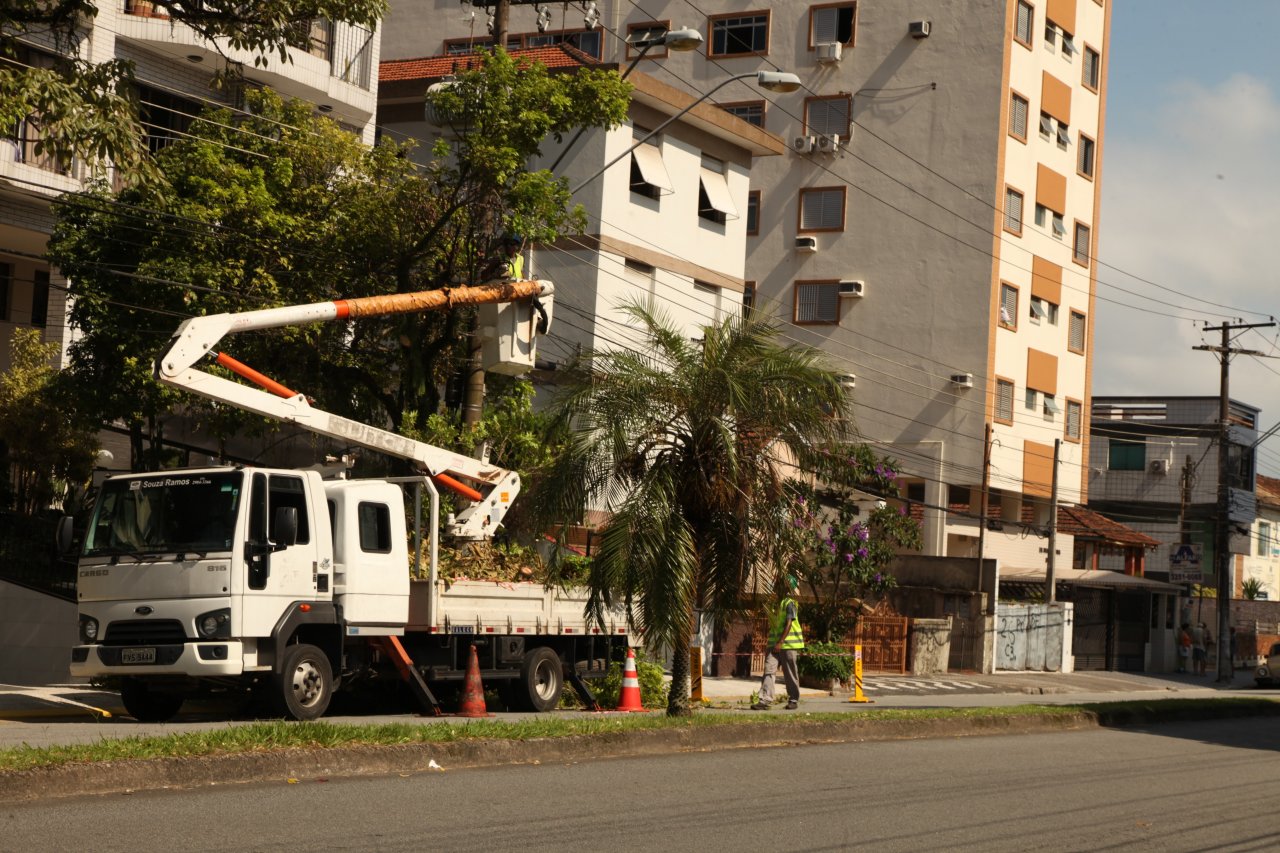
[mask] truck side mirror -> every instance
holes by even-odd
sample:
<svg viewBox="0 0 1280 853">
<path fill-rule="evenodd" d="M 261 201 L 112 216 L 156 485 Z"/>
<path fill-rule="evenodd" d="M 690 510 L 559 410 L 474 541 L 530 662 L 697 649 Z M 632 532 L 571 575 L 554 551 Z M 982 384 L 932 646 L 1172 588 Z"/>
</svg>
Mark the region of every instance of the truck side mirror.
<svg viewBox="0 0 1280 853">
<path fill-rule="evenodd" d="M 73 518 L 69 516 L 64 516 L 59 519 L 56 529 L 55 536 L 56 549 L 59 555 L 67 555 L 71 550 L 73 539 Z"/>
<path fill-rule="evenodd" d="M 275 512 L 272 529 L 274 535 L 273 540 L 277 550 L 296 545 L 298 529 L 298 512 L 296 507 L 278 507 Z"/>
</svg>

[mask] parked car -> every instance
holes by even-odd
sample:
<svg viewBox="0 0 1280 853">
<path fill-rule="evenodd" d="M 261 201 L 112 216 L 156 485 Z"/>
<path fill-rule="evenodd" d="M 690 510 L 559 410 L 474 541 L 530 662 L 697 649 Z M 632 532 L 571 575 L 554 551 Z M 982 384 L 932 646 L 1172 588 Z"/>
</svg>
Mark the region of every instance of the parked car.
<svg viewBox="0 0 1280 853">
<path fill-rule="evenodd" d="M 1256 670 L 1255 679 L 1258 686 L 1263 687 L 1277 686 L 1280 682 L 1280 642 L 1272 645 L 1264 662 Z"/>
</svg>

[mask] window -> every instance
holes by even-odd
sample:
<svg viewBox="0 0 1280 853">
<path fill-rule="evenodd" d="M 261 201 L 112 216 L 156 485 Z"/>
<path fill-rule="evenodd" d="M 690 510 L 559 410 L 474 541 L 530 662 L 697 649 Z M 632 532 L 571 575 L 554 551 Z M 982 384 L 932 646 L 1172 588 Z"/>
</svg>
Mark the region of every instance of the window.
<svg viewBox="0 0 1280 853">
<path fill-rule="evenodd" d="M 1031 4 L 1023 0 L 1019 0 L 1017 7 L 1014 37 L 1016 41 L 1027 47 L 1031 47 L 1033 30 L 1034 10 Z"/>
<path fill-rule="evenodd" d="M 1086 267 L 1089 267 L 1091 232 L 1089 226 L 1076 221 L 1073 246 L 1073 261 Z"/>
<path fill-rule="evenodd" d="M 1258 524 L 1257 549 L 1257 556 L 1262 556 L 1267 557 L 1271 556 L 1271 524 L 1268 522 L 1260 521 Z"/>
<path fill-rule="evenodd" d="M 630 182 L 630 188 L 633 193 L 651 199 L 658 199 L 663 195 L 673 193 L 673 187 L 661 155 L 660 136 L 651 137 L 632 152 Z M 649 135 L 650 131 L 636 125 L 632 130 L 637 141 Z"/>
<path fill-rule="evenodd" d="M 187 135 L 187 131 L 195 116 L 200 114 L 201 106 L 194 101 L 148 86 L 138 85 L 137 90 L 139 101 L 139 119 L 144 131 L 148 150 L 153 154 Z"/>
<path fill-rule="evenodd" d="M 1025 392 L 1024 397 L 1024 407 L 1028 410 L 1035 411 L 1038 407 L 1038 393 L 1035 389 L 1028 387 Z"/>
<path fill-rule="evenodd" d="M 746 230 L 747 235 L 759 235 L 759 224 L 761 195 L 761 191 L 757 190 L 751 190 L 748 195 Z"/>
<path fill-rule="evenodd" d="M 671 29 L 671 21 L 647 21 L 649 22 L 632 23 L 627 25 L 626 36 L 627 47 L 626 52 L 626 59 L 634 59 L 642 55 L 647 59 L 654 59 L 665 58 L 668 54 L 668 49 L 665 44 L 654 45 L 646 50 L 633 47 L 634 42 L 651 38 L 659 38 Z"/>
<path fill-rule="evenodd" d="M 30 314 L 31 325 L 43 328 L 47 326 L 49 293 L 50 289 L 50 275 L 48 270 L 35 270 L 33 279 L 31 309 Z"/>
<path fill-rule="evenodd" d="M 713 57 L 731 56 L 757 53 L 762 55 L 768 51 L 769 19 L 769 12 L 759 12 L 737 15 L 728 15 L 710 18 L 711 41 L 708 54 Z"/>
<path fill-rule="evenodd" d="M 650 265 L 627 257 L 624 262 L 624 278 L 635 290 L 644 294 L 642 302 L 646 307 L 652 309 L 656 301 L 656 292 L 657 286 L 654 267 Z"/>
<path fill-rule="evenodd" d="M 799 231 L 839 231 L 844 229 L 845 201 L 845 187 L 840 187 L 803 189 L 800 193 L 800 208 Z"/>
<path fill-rule="evenodd" d="M 1054 130 L 1054 120 L 1047 112 L 1040 113 L 1039 130 L 1040 134 L 1043 139 L 1048 140 L 1053 136 Z"/>
<path fill-rule="evenodd" d="M 10 318 L 10 299 L 12 288 L 12 283 L 13 269 L 12 265 L 5 263 L 0 263 L 0 321 L 8 322 Z"/>
<path fill-rule="evenodd" d="M 1080 441 L 1082 432 L 1082 415 L 1083 409 L 1081 401 L 1067 400 L 1066 407 L 1065 438 L 1070 441 Z"/>
<path fill-rule="evenodd" d="M 1010 187 L 1006 187 L 1006 192 L 1004 216 L 1004 229 L 1016 234 L 1021 234 L 1022 228 L 1022 219 L 1023 197 L 1022 193 Z"/>
<path fill-rule="evenodd" d="M 1078 161 L 1077 166 L 1079 174 L 1091 180 L 1094 176 L 1095 160 L 1095 140 L 1082 133 L 1078 133 Z"/>
<path fill-rule="evenodd" d="M 333 23 L 325 18 L 316 18 L 308 21 L 297 21 L 287 26 L 286 39 L 289 45 L 325 60 L 330 60 L 333 40 Z"/>
<path fill-rule="evenodd" d="M 703 154 L 699 180 L 699 197 L 698 214 L 699 218 L 722 225 L 729 219 L 736 219 L 738 215 L 732 200 L 724 172 L 724 162 Z"/>
<path fill-rule="evenodd" d="M 1086 45 L 1083 54 L 1083 65 L 1082 82 L 1084 86 L 1094 92 L 1098 91 L 1100 76 L 1100 54 Z"/>
<path fill-rule="evenodd" d="M 765 124 L 765 102 L 763 100 L 721 104 L 720 108 L 742 120 L 755 126 L 763 128 Z"/>
<path fill-rule="evenodd" d="M 1051 228 L 1054 236 L 1058 239 L 1062 239 L 1066 232 L 1063 216 L 1040 204 L 1035 205 L 1035 224 L 1042 228 Z"/>
<path fill-rule="evenodd" d="M 999 322 L 1001 327 L 1013 330 L 1017 329 L 1018 290 L 1015 286 L 1005 283 L 1001 283 L 1001 292 Z"/>
<path fill-rule="evenodd" d="M 1075 51 L 1073 36 L 1052 21 L 1047 20 L 1044 31 L 1045 41 L 1045 49 L 1051 53 L 1061 52 L 1062 56 L 1069 62 Z"/>
<path fill-rule="evenodd" d="M 839 298 L 838 291 L 839 285 L 837 281 L 803 282 L 797 281 L 794 286 L 794 322 L 798 324 L 822 324 L 833 325 L 839 322 Z"/>
<path fill-rule="evenodd" d="M 1070 351 L 1081 354 L 1085 352 L 1086 332 L 1086 316 L 1082 313 L 1072 310 L 1070 314 L 1069 322 L 1068 345 Z"/>
<path fill-rule="evenodd" d="M 550 46 L 564 44 L 575 48 L 597 59 L 602 57 L 602 38 L 600 29 L 582 29 L 580 30 L 565 30 L 554 32 L 528 33 L 520 36 L 524 47 Z"/>
<path fill-rule="evenodd" d="M 810 11 L 810 47 L 819 44 L 836 42 L 851 46 L 854 44 L 856 11 L 856 3 L 849 2 L 837 5 L 813 7 Z"/>
<path fill-rule="evenodd" d="M 1016 93 L 1011 93 L 1011 102 L 1009 134 L 1025 143 L 1027 137 L 1029 110 L 1029 100 Z"/>
<path fill-rule="evenodd" d="M 1042 319 L 1051 325 L 1057 325 L 1058 319 L 1058 306 L 1040 297 L 1032 296 L 1030 300 L 1030 314 L 1032 322 L 1037 323 L 1037 325 Z"/>
<path fill-rule="evenodd" d="M 1008 380 L 997 378 L 996 383 L 995 412 L 994 416 L 995 420 L 1008 424 L 1012 424 L 1013 418 L 1013 406 L 1014 384 Z"/>
<path fill-rule="evenodd" d="M 1046 393 L 1043 396 L 1043 417 L 1045 421 L 1053 422 L 1056 416 L 1060 411 L 1054 395 Z"/>
<path fill-rule="evenodd" d="M 850 135 L 850 121 L 852 98 L 846 95 L 810 98 L 805 103 L 805 119 L 806 133 L 810 135 L 838 135 L 843 139 L 848 139 Z"/>
<path fill-rule="evenodd" d="M 744 317 L 749 317 L 753 310 L 755 304 L 756 292 L 756 283 L 753 281 L 748 281 L 744 283 L 744 289 L 742 295 L 742 308 Z"/>
<path fill-rule="evenodd" d="M 1056 126 L 1056 138 L 1058 147 L 1065 151 L 1069 147 L 1070 139 L 1069 126 L 1060 122 Z"/>
<path fill-rule="evenodd" d="M 365 502 L 359 502 L 357 510 L 360 550 L 370 553 L 389 553 L 391 549 L 391 536 L 390 511 L 388 505 Z"/>
<path fill-rule="evenodd" d="M 1124 439 L 1110 439 L 1109 444 L 1108 466 L 1110 470 L 1145 471 L 1146 467 L 1145 441 L 1141 439 L 1134 440 Z"/>
</svg>

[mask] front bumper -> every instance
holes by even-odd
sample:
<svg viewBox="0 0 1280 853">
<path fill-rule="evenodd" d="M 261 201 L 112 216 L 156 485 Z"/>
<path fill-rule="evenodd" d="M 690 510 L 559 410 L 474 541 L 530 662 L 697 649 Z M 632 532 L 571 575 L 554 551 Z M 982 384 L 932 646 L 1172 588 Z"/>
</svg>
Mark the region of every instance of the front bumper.
<svg viewBox="0 0 1280 853">
<path fill-rule="evenodd" d="M 71 652 L 70 675 L 76 677 L 163 675 L 181 675 L 195 678 L 239 675 L 243 673 L 243 642 L 218 639 L 214 641 L 142 646 L 107 646 L 99 644 L 73 646 Z"/>
</svg>

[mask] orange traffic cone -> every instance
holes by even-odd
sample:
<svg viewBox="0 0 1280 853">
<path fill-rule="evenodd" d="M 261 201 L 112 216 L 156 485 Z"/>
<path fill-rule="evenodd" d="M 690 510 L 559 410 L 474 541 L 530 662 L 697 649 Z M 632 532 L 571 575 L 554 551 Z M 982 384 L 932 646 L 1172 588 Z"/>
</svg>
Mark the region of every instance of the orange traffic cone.
<svg viewBox="0 0 1280 853">
<path fill-rule="evenodd" d="M 479 669 L 478 657 L 476 648 L 473 644 L 470 648 L 470 655 L 466 677 L 459 707 L 456 715 L 462 717 L 487 717 L 494 716 L 487 712 L 484 696 L 484 691 Z"/>
<path fill-rule="evenodd" d="M 633 649 L 628 648 L 618 706 L 616 710 L 623 712 L 644 712 L 639 684 L 634 652 Z"/>
</svg>

